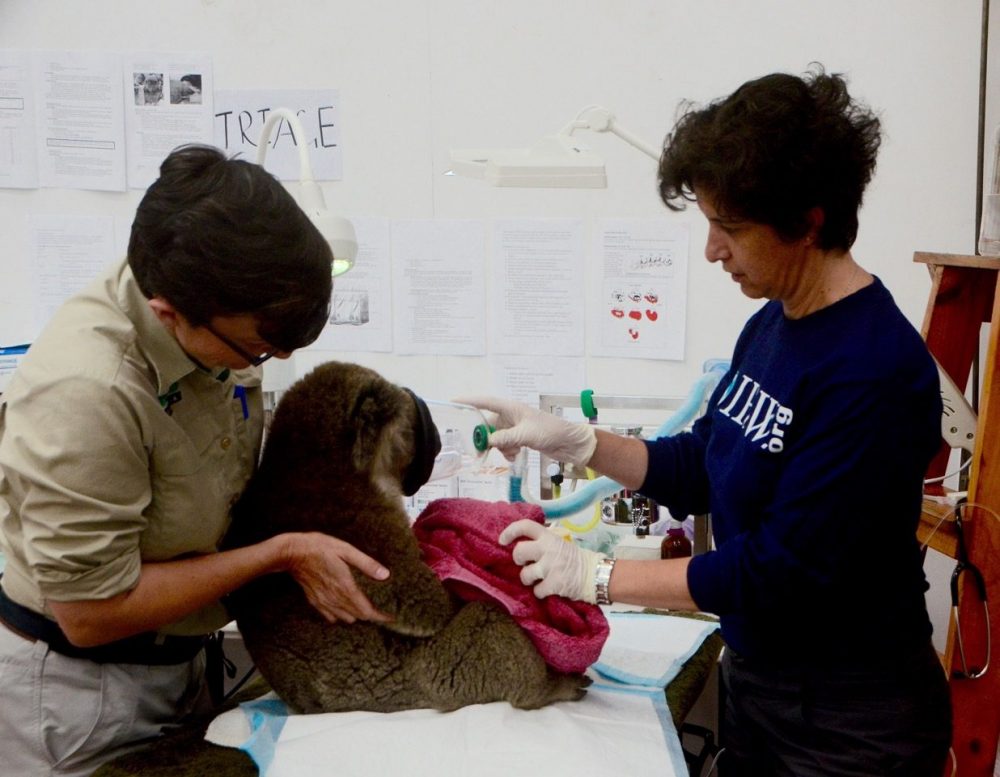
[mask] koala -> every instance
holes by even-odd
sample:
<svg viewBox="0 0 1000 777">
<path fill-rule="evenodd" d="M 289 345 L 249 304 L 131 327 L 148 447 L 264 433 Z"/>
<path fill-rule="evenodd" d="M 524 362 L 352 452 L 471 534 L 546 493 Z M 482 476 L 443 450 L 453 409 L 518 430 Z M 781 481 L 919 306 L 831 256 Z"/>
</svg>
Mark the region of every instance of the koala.
<svg viewBox="0 0 1000 777">
<path fill-rule="evenodd" d="M 160 73 L 145 73 L 142 85 L 142 104 L 149 105 L 156 105 L 163 101 L 164 96 L 163 89 L 163 75 Z"/>
<path fill-rule="evenodd" d="M 284 532 L 324 532 L 350 543 L 380 561 L 392 574 L 382 582 L 355 571 L 356 582 L 377 609 L 395 617 L 391 623 L 329 623 L 308 603 L 300 586 L 286 573 L 261 577 L 232 594 L 228 602 L 252 659 L 273 690 L 295 711 L 303 713 L 360 710 L 387 712 L 418 708 L 449 710 L 472 704 L 506 701 L 516 708 L 534 709 L 556 701 L 581 699 L 590 680 L 581 674 L 561 674 L 548 666 L 521 627 L 504 611 L 490 603 L 454 599 L 423 560 L 402 501 L 403 493 L 413 493 L 428 478 L 439 444 L 425 405 L 419 398 L 371 370 L 355 364 L 330 362 L 321 365 L 286 391 L 275 412 L 258 469 L 235 506 L 223 547 L 245 546 Z"/>
</svg>

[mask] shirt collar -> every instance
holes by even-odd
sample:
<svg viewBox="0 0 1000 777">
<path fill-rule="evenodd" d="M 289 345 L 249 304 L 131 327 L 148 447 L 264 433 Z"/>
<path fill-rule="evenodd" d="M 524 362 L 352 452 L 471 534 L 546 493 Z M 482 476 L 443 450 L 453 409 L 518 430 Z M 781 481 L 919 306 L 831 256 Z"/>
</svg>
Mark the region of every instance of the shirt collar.
<svg viewBox="0 0 1000 777">
<path fill-rule="evenodd" d="M 151 309 L 148 300 L 139 288 L 129 266 L 125 260 L 119 274 L 117 294 L 119 303 L 136 329 L 136 346 L 142 353 L 156 377 L 158 394 L 167 395 L 173 385 L 192 373 L 206 373 L 184 351 L 176 340 Z M 208 373 L 216 376 L 224 372 L 225 368 L 217 368 Z"/>
</svg>

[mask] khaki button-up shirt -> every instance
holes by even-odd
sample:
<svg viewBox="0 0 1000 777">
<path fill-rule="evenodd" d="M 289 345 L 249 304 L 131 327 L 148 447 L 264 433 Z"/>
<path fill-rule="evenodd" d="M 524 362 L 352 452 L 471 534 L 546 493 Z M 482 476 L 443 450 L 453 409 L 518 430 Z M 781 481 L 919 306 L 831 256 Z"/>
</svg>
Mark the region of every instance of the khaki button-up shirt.
<svg viewBox="0 0 1000 777">
<path fill-rule="evenodd" d="M 5 593 L 20 604 L 51 616 L 46 600 L 69 601 L 108 598 L 136 586 L 142 561 L 161 561 L 214 552 L 229 523 L 229 510 L 253 472 L 259 454 L 263 424 L 259 369 L 208 372 L 196 366 L 151 311 L 125 262 L 121 262 L 62 307 L 30 349 L 0 400 L 0 543 L 7 560 L 2 582 Z M 220 604 L 162 630 L 167 633 L 196 634 L 219 628 L 227 619 Z M 236 386 L 245 389 L 245 405 Z"/>
</svg>

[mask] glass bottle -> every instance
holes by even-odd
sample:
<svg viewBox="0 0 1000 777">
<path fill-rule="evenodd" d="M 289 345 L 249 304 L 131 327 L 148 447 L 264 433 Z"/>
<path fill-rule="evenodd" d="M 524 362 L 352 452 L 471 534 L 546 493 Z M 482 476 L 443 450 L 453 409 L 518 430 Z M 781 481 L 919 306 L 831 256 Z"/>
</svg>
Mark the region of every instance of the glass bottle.
<svg viewBox="0 0 1000 777">
<path fill-rule="evenodd" d="M 682 522 L 670 519 L 667 532 L 661 543 L 660 552 L 661 559 L 677 558 L 688 557 L 692 555 L 692 546 L 690 540 L 686 537 Z"/>
</svg>

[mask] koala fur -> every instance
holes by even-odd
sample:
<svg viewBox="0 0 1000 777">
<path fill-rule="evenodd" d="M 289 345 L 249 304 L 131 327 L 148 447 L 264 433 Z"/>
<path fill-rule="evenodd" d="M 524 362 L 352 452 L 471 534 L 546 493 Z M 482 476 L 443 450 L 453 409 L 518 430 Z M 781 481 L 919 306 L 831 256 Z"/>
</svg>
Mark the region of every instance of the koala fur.
<svg viewBox="0 0 1000 777">
<path fill-rule="evenodd" d="M 230 603 L 251 658 L 279 696 L 296 711 L 307 713 L 356 710 L 387 712 L 415 708 L 455 709 L 466 705 L 503 700 L 518 708 L 534 709 L 555 701 L 580 699 L 589 680 L 582 675 L 560 674 L 548 667 L 524 632 L 507 613 L 489 603 L 464 603 L 452 597 L 424 562 L 401 500 L 400 482 L 414 454 L 415 403 L 408 393 L 371 370 L 354 364 L 331 362 L 321 365 L 290 388 L 275 411 L 259 469 L 235 507 L 225 547 L 249 545 L 283 532 L 317 531 L 332 534 L 377 559 L 392 572 L 387 581 L 376 581 L 356 571 L 355 579 L 376 608 L 395 617 L 393 623 L 328 623 L 307 601 L 300 587 L 287 573 L 263 576 L 232 595 Z"/>
</svg>

